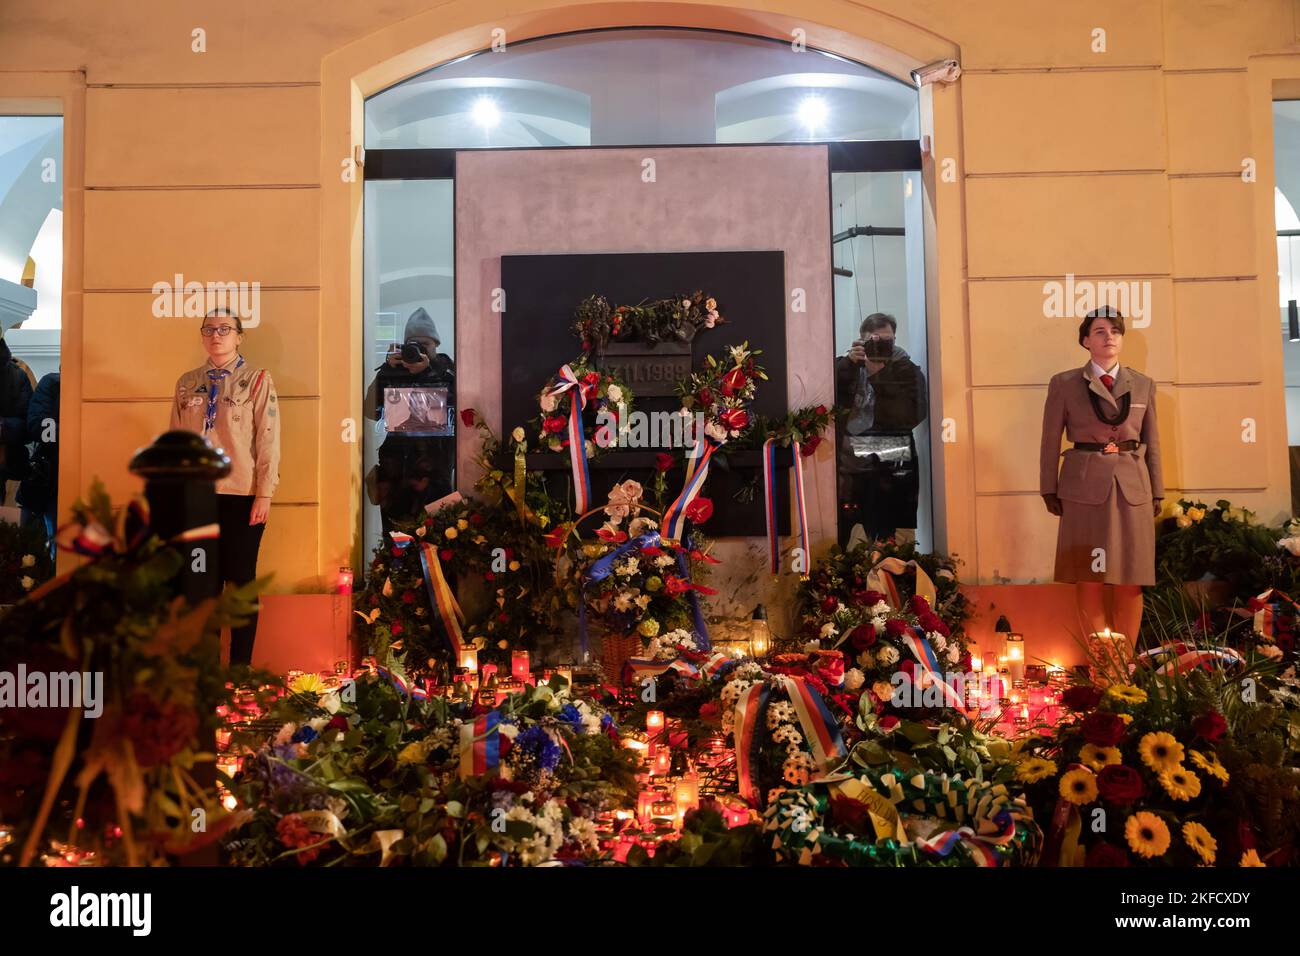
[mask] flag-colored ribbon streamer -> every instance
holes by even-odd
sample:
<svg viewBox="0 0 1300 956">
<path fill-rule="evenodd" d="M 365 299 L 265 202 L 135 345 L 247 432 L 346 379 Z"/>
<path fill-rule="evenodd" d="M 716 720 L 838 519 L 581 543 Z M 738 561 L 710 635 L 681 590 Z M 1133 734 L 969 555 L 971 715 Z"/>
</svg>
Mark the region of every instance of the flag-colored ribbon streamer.
<svg viewBox="0 0 1300 956">
<path fill-rule="evenodd" d="M 582 418 L 587 399 L 588 390 L 578 379 L 570 365 L 565 364 L 559 371 L 557 384 L 548 392 L 548 396 L 557 398 L 567 391 L 572 391 L 570 405 L 568 427 L 569 449 L 575 496 L 575 514 L 584 515 L 590 507 L 590 483 Z"/>
<path fill-rule="evenodd" d="M 762 464 L 766 526 L 771 574 L 779 574 L 779 554 L 776 479 L 776 438 L 768 438 L 763 445 Z M 794 474 L 796 533 L 798 537 L 798 545 L 806 568 L 810 559 L 805 486 L 800 443 L 791 441 Z"/>
</svg>

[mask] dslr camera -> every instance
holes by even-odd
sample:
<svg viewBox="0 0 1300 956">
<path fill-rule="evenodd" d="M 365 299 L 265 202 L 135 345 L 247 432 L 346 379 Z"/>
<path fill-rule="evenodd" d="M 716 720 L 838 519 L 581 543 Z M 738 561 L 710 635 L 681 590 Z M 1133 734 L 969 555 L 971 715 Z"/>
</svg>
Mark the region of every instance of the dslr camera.
<svg viewBox="0 0 1300 956">
<path fill-rule="evenodd" d="M 862 341 L 861 343 L 867 358 L 874 361 L 884 361 L 889 359 L 892 355 L 894 344 L 892 340 L 882 338 L 873 335 Z"/>
<path fill-rule="evenodd" d="M 401 347 L 401 357 L 404 362 L 412 364 L 418 363 L 424 360 L 427 356 L 424 350 L 419 344 L 412 342 L 406 342 Z"/>
</svg>

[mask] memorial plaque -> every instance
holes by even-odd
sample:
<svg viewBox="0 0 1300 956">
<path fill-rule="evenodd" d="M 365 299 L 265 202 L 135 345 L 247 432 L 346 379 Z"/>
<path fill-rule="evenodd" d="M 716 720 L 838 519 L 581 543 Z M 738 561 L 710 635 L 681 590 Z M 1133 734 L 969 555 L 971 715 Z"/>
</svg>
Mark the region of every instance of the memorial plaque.
<svg viewBox="0 0 1300 956">
<path fill-rule="evenodd" d="M 674 396 L 677 392 L 677 383 L 688 378 L 693 370 L 691 344 L 678 342 L 662 343 L 652 346 L 634 342 L 613 342 L 608 344 L 598 362 L 601 367 L 627 384 L 638 398 L 656 396 Z"/>
</svg>

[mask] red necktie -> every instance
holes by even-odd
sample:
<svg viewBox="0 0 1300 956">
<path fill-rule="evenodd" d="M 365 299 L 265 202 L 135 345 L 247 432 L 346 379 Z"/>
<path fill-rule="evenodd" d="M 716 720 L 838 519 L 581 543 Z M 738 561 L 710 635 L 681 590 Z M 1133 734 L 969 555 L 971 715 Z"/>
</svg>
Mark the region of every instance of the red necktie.
<svg viewBox="0 0 1300 956">
<path fill-rule="evenodd" d="M 1113 391 L 1114 377 L 1108 374 L 1103 374 L 1099 377 L 1101 381 L 1108 389 Z"/>
</svg>

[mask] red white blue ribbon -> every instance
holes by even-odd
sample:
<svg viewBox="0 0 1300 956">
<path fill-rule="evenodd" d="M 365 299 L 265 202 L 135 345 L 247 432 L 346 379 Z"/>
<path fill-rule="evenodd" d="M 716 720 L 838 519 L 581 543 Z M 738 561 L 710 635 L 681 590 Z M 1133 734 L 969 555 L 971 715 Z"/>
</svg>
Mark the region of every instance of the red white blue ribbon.
<svg viewBox="0 0 1300 956">
<path fill-rule="evenodd" d="M 765 727 L 767 707 L 770 701 L 772 688 L 779 686 L 784 688 L 793 706 L 804 736 L 812 751 L 813 758 L 819 770 L 826 770 L 831 763 L 845 755 L 846 749 L 836 723 L 820 695 L 807 685 L 802 678 L 780 674 L 772 679 L 771 686 L 766 682 L 756 683 L 741 694 L 735 705 L 734 731 L 736 742 L 737 775 L 740 795 L 752 804 L 759 805 L 760 796 L 753 772 L 759 757 L 761 728 Z"/>
<path fill-rule="evenodd" d="M 705 435 L 695 435 L 696 449 L 703 448 L 696 456 L 686 456 L 686 477 L 682 492 L 665 513 L 663 539 L 678 542 L 682 542 L 687 509 L 701 491 L 707 476 L 710 460 L 715 451 L 720 447 L 720 443 Z"/>
<path fill-rule="evenodd" d="M 1137 655 L 1138 659 L 1151 664 L 1159 663 L 1155 673 L 1164 675 L 1172 673 L 1181 674 L 1200 667 L 1209 670 L 1215 665 L 1228 666 L 1242 663 L 1243 659 L 1240 653 L 1231 648 L 1225 647 L 1199 648 L 1195 646 L 1177 642 L 1165 644 L 1143 651 Z"/>
<path fill-rule="evenodd" d="M 912 653 L 920 665 L 923 672 L 941 688 L 947 706 L 964 709 L 967 704 L 962 696 L 944 679 L 934 652 L 923 631 L 914 624 L 911 628 L 912 633 L 902 634 L 902 642 Z"/>
<path fill-rule="evenodd" d="M 464 615 L 442 571 L 436 548 L 428 542 L 422 541 L 417 548 L 423 578 L 431 605 L 438 613 L 453 656 L 454 665 L 461 661 L 464 642 L 461 626 L 464 620 Z M 399 550 L 404 550 L 416 539 L 404 532 L 394 531 L 388 535 Z"/>
<path fill-rule="evenodd" d="M 776 466 L 776 438 L 769 438 L 764 442 L 762 460 L 766 524 L 771 574 L 779 574 L 779 546 L 777 525 Z M 800 443 L 792 441 L 795 494 L 795 514 L 797 526 L 798 547 L 807 567 L 809 556 L 809 546 L 805 487 Z"/>
<path fill-rule="evenodd" d="M 975 864 L 980 867 L 997 867 L 999 863 L 994 847 L 1010 844 L 1015 839 L 1015 817 L 1009 810 L 1003 809 L 991 820 L 996 832 L 989 834 L 979 834 L 968 826 L 946 831 L 928 839 L 919 839 L 915 842 L 921 850 L 945 858 L 960 844 L 964 843 Z"/>
<path fill-rule="evenodd" d="M 495 774 L 499 771 L 500 755 L 500 713 L 495 709 L 482 715 L 472 722 L 464 722 L 460 728 L 459 773 L 462 778 L 486 774 Z"/>
<path fill-rule="evenodd" d="M 753 769 L 759 758 L 759 728 L 765 721 L 766 706 L 770 691 L 765 682 L 758 682 L 742 692 L 735 705 L 735 717 L 734 728 L 738 791 L 741 797 L 754 806 L 760 806 L 760 794 L 754 780 Z"/>
<path fill-rule="evenodd" d="M 568 427 L 569 449 L 575 496 L 575 513 L 579 515 L 588 512 L 591 493 L 582 417 L 587 399 L 587 388 L 580 382 L 570 366 L 566 363 L 559 371 L 559 382 L 547 393 L 551 397 L 559 398 L 564 392 L 572 390 Z"/>
<path fill-rule="evenodd" d="M 804 679 L 789 675 L 782 675 L 776 680 L 784 686 L 798 718 L 805 737 L 809 744 L 818 767 L 825 769 L 830 762 L 846 755 L 846 750 L 836 722 L 826 706 L 821 695 L 808 686 Z"/>
</svg>

